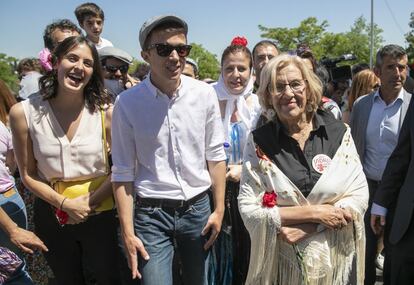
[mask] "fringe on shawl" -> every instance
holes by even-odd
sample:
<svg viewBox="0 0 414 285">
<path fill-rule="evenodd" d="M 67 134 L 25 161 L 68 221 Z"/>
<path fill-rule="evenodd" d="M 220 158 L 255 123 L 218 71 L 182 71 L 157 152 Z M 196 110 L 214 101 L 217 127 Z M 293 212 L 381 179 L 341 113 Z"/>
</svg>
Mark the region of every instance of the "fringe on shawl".
<svg viewBox="0 0 414 285">
<path fill-rule="evenodd" d="M 363 284 L 364 276 L 365 250 L 365 235 L 363 223 L 363 219 L 360 214 L 352 211 L 354 221 L 346 227 L 338 231 L 330 230 L 326 230 L 308 239 L 301 242 L 297 245 L 299 252 L 295 251 L 295 247 L 276 238 L 275 231 L 263 229 L 263 225 L 256 225 L 255 232 L 257 233 L 265 230 L 267 234 L 257 234 L 252 241 L 252 248 L 251 252 L 257 256 L 252 256 L 249 268 L 249 273 L 246 281 L 246 285 L 322 285 L 329 285 L 336 284 L 340 285 L 355 284 Z M 259 261 L 261 264 L 254 264 L 254 260 Z"/>
</svg>

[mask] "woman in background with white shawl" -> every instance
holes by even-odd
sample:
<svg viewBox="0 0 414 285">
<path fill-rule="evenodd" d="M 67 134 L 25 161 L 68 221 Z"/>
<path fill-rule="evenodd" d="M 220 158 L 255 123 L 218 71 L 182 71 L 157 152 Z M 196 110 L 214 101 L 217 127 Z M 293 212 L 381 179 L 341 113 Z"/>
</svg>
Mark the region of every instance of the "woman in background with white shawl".
<svg viewBox="0 0 414 285">
<path fill-rule="evenodd" d="M 270 122 L 252 132 L 245 148 L 239 200 L 240 213 L 252 240 L 249 270 L 246 284 L 340 284 L 362 284 L 364 277 L 364 250 L 365 246 L 363 216 L 367 206 L 368 192 L 366 179 L 348 127 L 341 122 L 334 119 L 330 113 L 318 108 L 322 94 L 322 85 L 316 75 L 309 70 L 302 59 L 296 56 L 281 55 L 271 59 L 262 72 L 259 92 L 263 108 L 275 110 L 275 115 Z"/>
<path fill-rule="evenodd" d="M 235 37 L 230 45 L 224 50 L 221 61 L 221 74 L 218 82 L 213 85 L 218 97 L 224 128 L 226 141 L 224 145 L 228 160 L 228 167 L 226 189 L 226 211 L 223 223 L 223 228 L 220 240 L 216 246 L 217 259 L 219 268 L 216 272 L 216 284 L 243 284 L 247 274 L 250 244 L 248 232 L 244 226 L 238 211 L 237 200 L 244 147 L 246 143 L 248 134 L 255 125 L 260 114 L 261 110 L 258 98 L 253 92 L 252 66 L 252 56 L 250 51 L 246 46 L 248 41 L 242 37 Z"/>
</svg>

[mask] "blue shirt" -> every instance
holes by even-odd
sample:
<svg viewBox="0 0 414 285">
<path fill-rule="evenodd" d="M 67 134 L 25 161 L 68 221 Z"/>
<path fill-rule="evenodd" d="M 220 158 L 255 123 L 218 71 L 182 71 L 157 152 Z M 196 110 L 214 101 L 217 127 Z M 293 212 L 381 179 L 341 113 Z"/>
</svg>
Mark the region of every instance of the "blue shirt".
<svg viewBox="0 0 414 285">
<path fill-rule="evenodd" d="M 366 137 L 366 142 L 364 156 L 363 167 L 367 178 L 378 181 L 380 181 L 389 158 L 396 145 L 397 145 L 400 128 L 401 106 L 404 99 L 402 88 L 396 99 L 388 105 L 381 98 L 378 90 L 373 97 L 373 103 L 367 126 Z"/>
</svg>

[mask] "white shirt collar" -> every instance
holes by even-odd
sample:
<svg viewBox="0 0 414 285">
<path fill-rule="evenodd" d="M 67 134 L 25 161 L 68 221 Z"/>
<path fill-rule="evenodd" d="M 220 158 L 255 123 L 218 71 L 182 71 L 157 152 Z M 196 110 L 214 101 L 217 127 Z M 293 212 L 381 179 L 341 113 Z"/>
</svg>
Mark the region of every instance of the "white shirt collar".
<svg viewBox="0 0 414 285">
<path fill-rule="evenodd" d="M 150 73 L 143 82 L 147 87 L 152 95 L 156 98 L 158 98 L 161 96 L 169 97 L 167 95 L 160 90 L 152 83 L 150 79 L 151 77 L 151 73 Z M 180 76 L 180 84 L 176 90 L 175 91 L 172 97 L 173 98 L 179 97 L 180 93 L 182 94 L 184 90 L 183 86 L 183 80 L 185 80 L 183 76 Z"/>
</svg>

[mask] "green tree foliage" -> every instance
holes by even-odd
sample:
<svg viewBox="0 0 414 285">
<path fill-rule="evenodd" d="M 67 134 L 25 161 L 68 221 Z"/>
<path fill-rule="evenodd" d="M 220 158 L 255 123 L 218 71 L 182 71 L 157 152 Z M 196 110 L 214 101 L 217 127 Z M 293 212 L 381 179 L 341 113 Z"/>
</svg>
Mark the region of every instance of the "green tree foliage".
<svg viewBox="0 0 414 285">
<path fill-rule="evenodd" d="M 409 25 L 411 29 L 411 31 L 406 34 L 405 37 L 408 44 L 407 52 L 410 64 L 414 64 L 414 12 L 412 12 L 411 15 Z"/>
<path fill-rule="evenodd" d="M 260 37 L 267 38 L 276 40 L 279 46 L 282 51 L 294 50 L 299 43 L 307 43 L 314 53 L 317 59 L 324 57 L 337 57 L 343 54 L 352 53 L 357 56 L 359 62 L 369 62 L 370 44 L 370 26 L 364 17 L 360 16 L 354 23 L 347 32 L 337 33 L 327 32 L 328 22 L 323 20 L 320 24 L 317 19 L 313 17 L 309 17 L 301 22 L 298 27 L 290 28 L 284 28 L 280 27 L 274 28 L 269 28 L 259 25 L 259 29 L 263 32 Z M 377 25 L 374 25 L 374 52 L 383 44 L 383 39 L 381 35 L 382 31 Z"/>
<path fill-rule="evenodd" d="M 129 74 L 133 74 L 141 64 L 145 64 L 145 62 L 144 61 L 140 61 L 134 58 L 133 59 L 131 64 L 130 64 L 128 72 Z"/>
<path fill-rule="evenodd" d="M 1 79 L 9 86 L 11 90 L 17 93 L 19 89 L 18 83 L 18 79 L 17 75 L 14 71 L 16 65 L 18 61 L 16 58 L 7 56 L 6 54 L 2 53 L 0 53 L 0 79 Z"/>
<path fill-rule="evenodd" d="M 297 45 L 300 43 L 306 43 L 310 46 L 316 46 L 317 44 L 325 34 L 328 26 L 328 21 L 323 21 L 319 25 L 317 18 L 313 17 L 309 17 L 301 22 L 298 27 L 292 28 L 283 28 L 279 27 L 275 28 L 269 28 L 259 25 L 259 30 L 262 32 L 261 37 L 266 38 L 273 39 L 277 41 L 280 50 L 285 51 L 296 49 Z"/>
<path fill-rule="evenodd" d="M 209 78 L 217 80 L 220 72 L 220 65 L 215 54 L 213 54 L 206 50 L 201 44 L 191 43 L 192 47 L 189 57 L 193 59 L 197 62 L 199 69 L 199 78 L 202 79 Z"/>
</svg>

